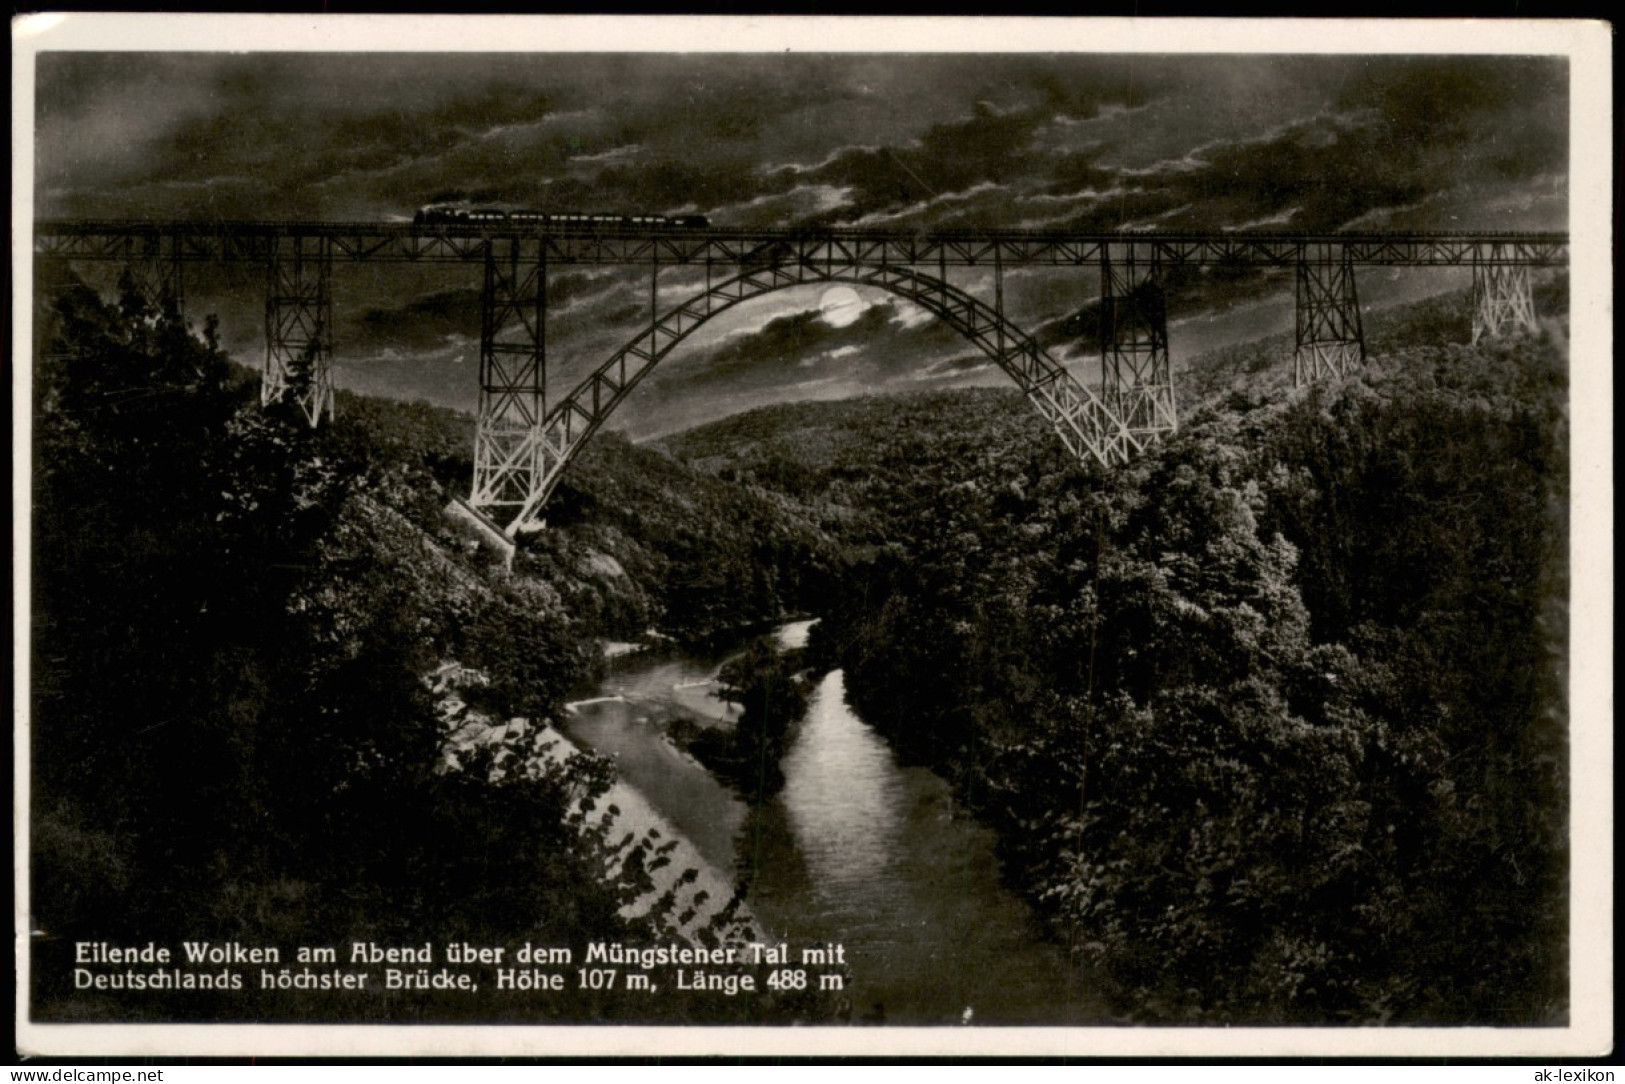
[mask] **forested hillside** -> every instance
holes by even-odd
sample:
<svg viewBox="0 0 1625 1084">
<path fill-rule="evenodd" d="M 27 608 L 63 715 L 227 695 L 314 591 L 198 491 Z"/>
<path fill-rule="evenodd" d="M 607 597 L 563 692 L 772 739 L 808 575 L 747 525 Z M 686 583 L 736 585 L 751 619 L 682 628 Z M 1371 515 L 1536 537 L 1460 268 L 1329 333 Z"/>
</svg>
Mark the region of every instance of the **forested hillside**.
<svg viewBox="0 0 1625 1084">
<path fill-rule="evenodd" d="M 296 991 L 108 993 L 74 986 L 75 942 L 207 941 L 275 945 L 421 944 L 425 939 L 582 947 L 588 938 L 635 941 L 674 935 L 669 900 L 633 919 L 623 909 L 646 892 L 667 844 L 607 837 L 589 816 L 613 778 L 608 762 L 588 756 L 561 763 L 512 730 L 490 743 L 448 751 L 446 664 L 481 675 L 454 693 L 497 722 L 519 715 L 542 724 L 599 664 L 598 637 L 657 624 L 675 636 L 704 638 L 724 623 L 761 624 L 792 604 L 813 547 L 771 503 L 612 440 L 587 459 L 562 502 L 573 525 L 533 538 L 509 576 L 440 510 L 468 479 L 469 418 L 445 410 L 338 395 L 339 423 L 313 431 L 290 405 L 259 406 L 255 380 L 218 350 L 210 321 L 201 338 L 127 289 L 116 305 L 75 284 L 40 304 L 33 401 L 31 759 L 31 899 L 33 1014 L 40 1020 L 409 1019 L 755 1019 L 799 1011 L 773 995 L 719 1007 L 677 995 L 628 1005 L 622 993 L 582 991 L 549 1001 L 427 992 L 358 997 Z M 711 546 L 716 597 L 687 608 L 689 585 L 659 578 Z M 569 514 L 569 506 L 614 505 L 636 483 L 641 511 L 622 517 Z M 763 529 L 730 533 L 715 524 L 720 514 L 761 516 Z"/>
<path fill-rule="evenodd" d="M 496 774 L 480 758 L 444 771 L 446 735 L 427 676 L 451 660 L 490 678 L 464 694 L 492 717 L 544 720 L 595 671 L 600 640 L 663 636 L 715 644 L 795 612 L 820 616 L 808 654 L 821 667 L 844 667 L 850 700 L 905 758 L 937 769 L 999 837 L 1006 873 L 1076 956 L 1098 967 L 1125 1019 L 1211 1023 L 1556 1023 L 1566 1014 L 1566 351 L 1561 332 L 1470 347 L 1448 298 L 1370 320 L 1370 364 L 1347 382 L 1292 390 L 1281 343 L 1263 342 L 1193 360 L 1181 433 L 1120 469 L 1077 465 L 1015 391 L 988 389 L 761 409 L 641 448 L 602 434 L 566 474 L 542 531 L 524 535 L 510 575 L 441 509 L 471 476 L 472 420 L 455 412 L 339 394 L 338 424 L 312 432 L 290 409 L 258 407 L 254 386 L 213 344 L 128 294 L 111 306 L 80 286 L 44 307 L 34 389 L 32 823 L 36 1003 L 52 1019 L 93 1019 L 130 1010 L 62 986 L 75 938 L 420 939 L 424 936 L 551 941 L 663 934 L 619 912 L 644 887 L 620 842 L 583 832 L 579 811 L 609 784 L 604 762 Z M 360 1004 L 377 1019 L 493 1014 L 492 1005 L 405 998 Z M 175 996 L 141 1001 L 154 1019 L 213 1018 L 232 1009 Z M 782 753 L 781 726 L 724 747 L 719 763 Z M 629 1018 L 611 999 L 573 1002 L 582 1018 Z M 255 1001 L 262 1018 L 308 1015 L 309 1002 Z M 733 1012 L 792 1011 L 763 998 Z"/>
<path fill-rule="evenodd" d="M 829 533 L 795 502 L 687 468 L 657 451 L 634 446 L 615 433 L 599 434 L 566 473 L 547 510 L 548 530 L 524 536 L 516 572 L 554 583 L 575 579 L 590 585 L 569 600 L 573 611 L 597 623 L 603 634 L 634 638 L 650 627 L 694 645 L 727 642 L 741 631 L 805 609 L 826 592 L 839 552 Z"/>
<path fill-rule="evenodd" d="M 1566 363 L 1561 334 L 1467 347 L 1441 341 L 1436 300 L 1374 320 L 1370 363 L 1356 379 L 1297 391 L 1282 383 L 1276 343 L 1205 359 L 1206 366 L 1264 373 L 1255 390 L 1221 390 L 1170 440 L 1117 471 L 1074 466 L 1020 396 L 989 391 L 756 411 L 665 442 L 682 461 L 802 500 L 827 525 L 847 525 L 851 559 L 811 644 L 826 666 L 844 666 L 853 704 L 908 757 L 937 767 L 1002 838 L 1008 878 L 1028 894 L 1074 951 L 1105 969 L 1121 1012 L 1145 1021 L 1274 1022 L 1551 1023 L 1566 1013 Z"/>
<path fill-rule="evenodd" d="M 824 589 L 836 552 L 830 538 L 796 503 L 682 467 L 666 455 L 632 445 L 615 432 L 600 433 L 571 465 L 546 510 L 547 529 L 522 535 L 514 569 L 516 578 L 545 593 L 547 606 L 569 623 L 574 638 L 638 639 L 652 628 L 683 643 L 706 644 L 803 608 Z M 392 464 L 397 482 L 390 498 L 451 547 L 460 533 L 438 515 L 452 493 L 465 497 L 473 469 L 474 420 L 466 414 L 427 405 L 356 396 L 340 391 L 337 404 L 338 423 L 327 437 L 353 458 Z"/>
</svg>

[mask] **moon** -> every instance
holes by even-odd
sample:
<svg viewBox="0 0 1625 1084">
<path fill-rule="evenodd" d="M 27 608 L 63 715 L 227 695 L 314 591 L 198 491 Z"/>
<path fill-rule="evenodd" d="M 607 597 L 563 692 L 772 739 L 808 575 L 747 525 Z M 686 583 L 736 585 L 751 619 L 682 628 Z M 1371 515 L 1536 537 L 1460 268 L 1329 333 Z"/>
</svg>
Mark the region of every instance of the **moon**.
<svg viewBox="0 0 1625 1084">
<path fill-rule="evenodd" d="M 867 307 L 858 293 L 850 287 L 843 285 L 836 285 L 822 293 L 819 306 L 823 320 L 831 327 L 839 328 L 849 326 L 861 316 Z"/>
</svg>

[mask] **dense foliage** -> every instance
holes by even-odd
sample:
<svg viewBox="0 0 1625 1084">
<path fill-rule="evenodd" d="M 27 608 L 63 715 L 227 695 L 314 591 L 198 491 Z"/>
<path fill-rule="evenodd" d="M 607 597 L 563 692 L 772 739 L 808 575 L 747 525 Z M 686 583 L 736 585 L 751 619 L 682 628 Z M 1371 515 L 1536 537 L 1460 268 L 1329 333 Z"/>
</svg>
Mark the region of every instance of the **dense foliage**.
<svg viewBox="0 0 1625 1084">
<path fill-rule="evenodd" d="M 1552 1023 L 1566 1013 L 1566 725 L 1563 682 L 1566 504 L 1565 351 L 1553 336 L 1468 347 L 1441 343 L 1431 302 L 1376 326 L 1367 371 L 1343 384 L 1292 391 L 1276 377 L 1194 413 L 1178 437 L 1112 473 L 1066 465 L 1020 398 L 991 392 L 757 412 L 670 441 L 680 458 L 764 486 L 784 485 L 826 522 L 853 525 L 854 558 L 810 645 L 825 665 L 844 665 L 853 703 L 907 755 L 949 774 L 965 800 L 1000 831 L 1009 872 L 1077 953 L 1103 970 L 1123 1011 L 1137 1019 L 1230 1022 Z M 1279 373 L 1279 344 L 1262 344 L 1255 358 L 1230 350 L 1220 366 Z"/>
<path fill-rule="evenodd" d="M 622 907 L 649 888 L 645 869 L 583 817 L 612 781 L 607 764 L 592 758 L 516 761 L 505 747 L 465 749 L 459 770 L 446 770 L 445 736 L 428 678 L 448 658 L 490 675 L 465 693 L 495 717 L 550 714 L 596 656 L 551 584 L 492 575 L 441 514 L 437 472 L 455 472 L 455 415 L 340 396 L 346 424 L 313 432 L 290 405 L 262 409 L 240 371 L 172 314 L 154 313 L 132 289 L 113 307 L 79 285 L 41 306 L 34 387 L 31 923 L 36 932 L 34 1014 L 41 1019 L 131 1018 L 390 1018 L 609 1013 L 608 998 L 584 995 L 545 1009 L 519 999 L 420 994 L 376 998 L 160 993 L 133 1000 L 71 988 L 73 941 L 226 940 L 272 945 L 420 944 L 425 938 L 582 945 L 587 938 L 657 936 L 667 915 L 652 914 L 645 928 L 623 917 Z"/>
<path fill-rule="evenodd" d="M 713 646 L 734 641 L 742 629 L 765 624 L 803 610 L 825 593 L 837 551 L 826 534 L 793 503 L 776 494 L 744 487 L 688 468 L 655 450 L 633 447 L 616 433 L 597 435 L 565 475 L 547 510 L 548 530 L 525 536 L 518 570 L 554 583 L 570 578 L 593 584 L 620 584 L 621 597 L 605 593 L 598 620 L 604 633 L 633 638 L 653 627 L 690 645 Z"/>
<path fill-rule="evenodd" d="M 718 675 L 716 695 L 740 708 L 740 714 L 729 727 L 678 726 L 674 736 L 712 772 L 729 782 L 750 803 L 766 801 L 782 788 L 785 780 L 780 764 L 796 725 L 807 710 L 808 693 L 799 677 L 800 652 L 781 652 L 771 638 L 756 639 L 724 663 Z"/>
<path fill-rule="evenodd" d="M 340 425 L 314 433 L 288 410 L 258 408 L 251 387 L 213 345 L 127 292 L 117 307 L 70 287 L 42 315 L 34 399 L 33 896 L 37 1003 L 63 1019 L 113 1011 L 57 986 L 74 936 L 146 938 L 160 931 L 261 940 L 525 936 L 565 943 L 629 928 L 617 909 L 648 885 L 636 862 L 605 879 L 617 843 L 585 831 L 577 809 L 610 782 L 601 761 L 533 773 L 498 772 L 476 752 L 450 773 L 426 675 L 451 658 L 490 677 L 462 694 L 494 716 L 546 717 L 595 667 L 597 638 L 636 638 L 652 627 L 687 642 L 714 642 L 796 612 L 818 613 L 809 658 L 846 669 L 848 695 L 904 756 L 942 771 L 999 835 L 1007 873 L 1134 1020 L 1240 1022 L 1550 1023 L 1566 1013 L 1566 358 L 1559 334 L 1468 348 L 1453 301 L 1430 301 L 1368 328 L 1372 359 L 1358 379 L 1297 391 L 1284 385 L 1280 341 L 1197 358 L 1183 384 L 1205 398 L 1177 437 L 1113 472 L 1076 466 L 1017 394 L 990 389 L 757 410 L 641 449 L 601 435 L 569 472 L 549 510 L 549 529 L 523 538 L 511 576 L 439 510 L 469 477 L 470 419 L 453 411 L 339 395 Z M 737 728 L 686 735 L 697 755 L 752 798 L 771 793 L 803 694 L 790 660 L 758 643 L 721 675 L 742 716 Z M 367 1008 L 389 1018 L 493 1010 L 406 999 Z M 152 999 L 154 1017 L 197 1011 L 195 1004 Z M 576 1007 L 626 1019 L 605 1001 Z"/>
</svg>

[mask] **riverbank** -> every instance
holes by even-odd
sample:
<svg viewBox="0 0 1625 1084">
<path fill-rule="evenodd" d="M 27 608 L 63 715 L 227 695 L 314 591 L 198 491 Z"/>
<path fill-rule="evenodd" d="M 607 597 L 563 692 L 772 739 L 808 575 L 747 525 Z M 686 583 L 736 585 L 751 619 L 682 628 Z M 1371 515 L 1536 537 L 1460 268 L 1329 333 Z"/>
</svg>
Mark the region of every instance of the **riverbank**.
<svg viewBox="0 0 1625 1084">
<path fill-rule="evenodd" d="M 662 936 L 676 937 L 695 943 L 745 944 L 764 940 L 764 934 L 747 907 L 741 902 L 729 876 L 720 871 L 636 789 L 618 778 L 599 799 L 580 806 L 575 814 L 581 835 L 613 842 L 613 867 L 606 871 L 613 879 L 624 879 L 633 863 L 647 876 L 643 889 L 620 906 L 620 917 L 659 928 Z M 500 723 L 467 706 L 457 694 L 459 683 L 481 683 L 484 675 L 453 666 L 444 666 L 436 687 L 446 734 L 441 770 L 461 770 L 462 760 L 475 750 L 495 751 L 492 761 L 498 772 L 538 772 L 582 754 L 580 749 L 564 734 L 546 721 L 536 724 L 521 717 Z M 613 696 L 593 703 L 613 702 Z"/>
<path fill-rule="evenodd" d="M 754 808 L 669 742 L 664 734 L 674 723 L 708 729 L 727 726 L 714 697 L 697 714 L 689 705 L 694 690 L 710 687 L 723 660 L 668 657 L 622 660 L 591 698 L 559 721 L 573 743 L 614 758 L 623 783 L 635 790 L 719 872 L 744 887 L 751 914 L 768 939 L 799 945 L 841 945 L 850 967 L 846 996 L 855 1020 L 908 1024 L 1087 1024 L 1108 1019 L 1087 976 L 1068 966 L 1060 949 L 1044 939 L 1025 904 L 1002 885 L 993 834 L 957 807 L 946 783 L 925 769 L 900 766 L 887 743 L 846 705 L 844 675 L 837 670 L 818 678 L 783 757 L 784 788 Z M 774 641 L 794 649 L 803 644 L 812 620 L 781 626 Z"/>
</svg>

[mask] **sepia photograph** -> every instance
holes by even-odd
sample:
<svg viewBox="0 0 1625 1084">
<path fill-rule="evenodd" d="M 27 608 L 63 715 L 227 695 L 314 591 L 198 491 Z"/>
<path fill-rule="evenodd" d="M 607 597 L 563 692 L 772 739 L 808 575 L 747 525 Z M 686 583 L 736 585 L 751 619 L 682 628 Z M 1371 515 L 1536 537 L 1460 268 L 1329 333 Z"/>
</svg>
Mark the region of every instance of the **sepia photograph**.
<svg viewBox="0 0 1625 1084">
<path fill-rule="evenodd" d="M 40 15 L 14 20 L 13 311 L 17 1048 L 55 1056 L 758 1055 L 1600 1055 L 1612 1048 L 1610 31 L 1600 24 L 988 19 Z"/>
</svg>

